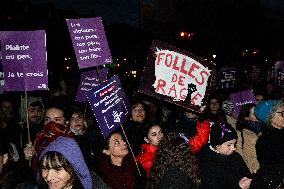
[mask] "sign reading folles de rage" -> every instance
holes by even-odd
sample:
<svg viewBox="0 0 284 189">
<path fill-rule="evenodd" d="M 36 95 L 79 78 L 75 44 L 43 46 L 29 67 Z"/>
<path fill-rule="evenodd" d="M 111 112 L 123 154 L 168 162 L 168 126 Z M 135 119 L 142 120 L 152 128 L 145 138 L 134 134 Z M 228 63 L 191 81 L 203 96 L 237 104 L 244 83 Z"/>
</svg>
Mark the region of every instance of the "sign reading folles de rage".
<svg viewBox="0 0 284 189">
<path fill-rule="evenodd" d="M 79 85 L 76 98 L 76 101 L 83 102 L 87 102 L 87 97 L 86 99 L 85 91 L 88 91 L 95 87 L 99 85 L 107 79 L 108 69 L 109 68 L 104 68 L 97 71 L 96 70 L 84 72 L 81 73 L 81 76 Z"/>
<path fill-rule="evenodd" d="M 85 68 L 112 63 L 112 59 L 110 51 L 105 33 L 103 24 L 101 18 L 97 17 L 98 18 L 92 18 L 70 19 L 66 20 L 74 48 L 78 63 L 80 69 Z"/>
<path fill-rule="evenodd" d="M 25 91 L 44 90 L 48 90 L 48 81 L 46 53 L 46 38 L 45 31 L 41 30 L 36 31 L 13 31 L 1 32 L 1 42 L 2 60 L 4 76 L 5 81 L 4 88 L 5 91 Z"/>
<path fill-rule="evenodd" d="M 210 87 L 210 77 L 214 69 L 213 65 L 197 57 L 190 53 L 162 43 L 154 41 L 152 45 L 144 71 L 140 83 L 139 91 L 159 98 L 176 104 L 195 111 L 200 111 L 201 106 L 204 105 L 205 99 Z"/>
<path fill-rule="evenodd" d="M 124 122 L 130 113 L 130 106 L 118 76 L 114 76 L 102 84 L 96 87 L 89 91 L 85 92 L 92 109 L 99 124 L 102 133 L 105 138 L 113 131 L 123 122 Z"/>
</svg>

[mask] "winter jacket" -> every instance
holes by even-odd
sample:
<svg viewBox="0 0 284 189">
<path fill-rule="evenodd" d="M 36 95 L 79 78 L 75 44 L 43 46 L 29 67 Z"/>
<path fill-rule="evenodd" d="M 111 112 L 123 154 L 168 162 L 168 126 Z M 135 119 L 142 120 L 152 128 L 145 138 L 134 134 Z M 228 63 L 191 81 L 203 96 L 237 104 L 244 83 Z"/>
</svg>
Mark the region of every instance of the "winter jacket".
<svg viewBox="0 0 284 189">
<path fill-rule="evenodd" d="M 278 129 L 271 127 L 268 128 L 264 129 L 263 133 L 260 135 L 256 143 L 256 150 L 257 158 L 259 162 L 260 166 L 260 168 L 267 168 L 272 167 L 270 168 L 275 168 L 282 172 L 282 176 L 284 172 L 284 129 Z"/>
<path fill-rule="evenodd" d="M 195 189 L 197 188 L 193 182 L 191 178 L 182 171 L 179 169 L 175 167 L 171 167 L 165 172 L 161 179 L 159 183 L 159 189 L 185 189 L 183 188 L 190 189 Z"/>
<path fill-rule="evenodd" d="M 136 166 L 133 157 L 129 154 L 124 158 L 121 166 L 117 166 L 112 164 L 109 156 L 105 155 L 106 154 L 101 154 L 99 157 L 98 162 L 98 166 L 97 171 L 99 175 L 103 180 L 106 184 L 107 184 L 113 189 L 141 189 L 145 188 L 146 180 L 146 174 L 143 169 L 143 168 L 138 161 L 137 163 L 141 166 L 139 167 L 141 175 L 140 177 Z"/>
<path fill-rule="evenodd" d="M 240 155 L 236 152 L 230 155 L 224 155 L 217 153 L 209 148 L 207 148 L 202 151 L 201 158 L 201 189 L 239 189 L 239 182 L 241 178 L 246 177 L 250 178 L 250 172 L 244 161 Z"/>
<path fill-rule="evenodd" d="M 143 167 L 146 172 L 148 178 L 150 175 L 150 171 L 153 165 L 157 148 L 156 146 L 149 144 L 143 144 L 141 145 L 142 151 L 143 152 L 135 157 L 137 161 L 141 163 Z"/>
</svg>

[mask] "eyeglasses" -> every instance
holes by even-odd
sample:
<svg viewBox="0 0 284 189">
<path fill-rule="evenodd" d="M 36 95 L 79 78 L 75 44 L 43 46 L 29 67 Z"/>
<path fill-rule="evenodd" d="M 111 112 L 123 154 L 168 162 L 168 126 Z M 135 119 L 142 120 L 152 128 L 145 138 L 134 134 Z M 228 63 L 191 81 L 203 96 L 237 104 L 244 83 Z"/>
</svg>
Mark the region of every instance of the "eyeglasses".
<svg viewBox="0 0 284 189">
<path fill-rule="evenodd" d="M 282 112 L 277 112 L 275 113 L 279 113 L 283 116 L 281 117 L 284 117 L 284 111 L 280 111 Z"/>
</svg>

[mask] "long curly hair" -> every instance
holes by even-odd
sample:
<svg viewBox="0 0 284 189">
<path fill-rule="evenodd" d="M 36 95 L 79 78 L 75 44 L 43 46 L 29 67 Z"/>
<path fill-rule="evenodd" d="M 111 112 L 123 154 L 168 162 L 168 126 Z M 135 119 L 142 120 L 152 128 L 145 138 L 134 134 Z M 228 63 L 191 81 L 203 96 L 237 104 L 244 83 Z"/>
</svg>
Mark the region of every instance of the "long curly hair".
<svg viewBox="0 0 284 189">
<path fill-rule="evenodd" d="M 195 155 L 191 154 L 190 147 L 176 132 L 171 132 L 164 136 L 164 137 L 160 142 L 156 154 L 155 159 L 147 185 L 147 189 L 151 189 L 158 188 L 159 183 L 163 176 L 168 170 L 171 167 L 175 167 L 179 169 L 189 176 L 198 188 L 200 184 L 199 162 Z"/>
</svg>

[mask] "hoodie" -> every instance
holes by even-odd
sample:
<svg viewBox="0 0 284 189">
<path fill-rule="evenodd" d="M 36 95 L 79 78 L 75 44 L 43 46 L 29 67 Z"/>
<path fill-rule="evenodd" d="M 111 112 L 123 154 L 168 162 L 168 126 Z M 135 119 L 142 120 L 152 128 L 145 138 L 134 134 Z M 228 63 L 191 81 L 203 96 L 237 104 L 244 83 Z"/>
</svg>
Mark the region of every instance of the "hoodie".
<svg viewBox="0 0 284 189">
<path fill-rule="evenodd" d="M 40 161 L 46 153 L 50 151 L 54 151 L 58 152 L 64 156 L 73 167 L 74 171 L 75 170 L 76 174 L 80 181 L 84 189 L 92 189 L 92 178 L 89 170 L 84 160 L 84 158 L 80 149 L 80 148 L 77 143 L 74 139 L 60 136 L 59 137 L 47 146 L 44 150 L 40 156 Z"/>
</svg>

